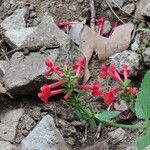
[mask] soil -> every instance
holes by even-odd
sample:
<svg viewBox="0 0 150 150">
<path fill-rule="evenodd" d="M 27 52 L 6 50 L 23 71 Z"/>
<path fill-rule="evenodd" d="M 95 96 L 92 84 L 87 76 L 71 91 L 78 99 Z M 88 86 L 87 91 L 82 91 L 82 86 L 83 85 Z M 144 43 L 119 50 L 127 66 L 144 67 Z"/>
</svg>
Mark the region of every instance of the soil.
<svg viewBox="0 0 150 150">
<path fill-rule="evenodd" d="M 15 140 L 14 144 L 18 145 L 23 138 L 26 137 L 41 119 L 44 115 L 50 114 L 55 120 L 56 125 L 60 131 L 68 145 L 70 150 L 81 150 L 85 147 L 89 147 L 98 142 L 105 142 L 100 149 L 103 150 L 109 149 L 110 150 L 121 150 L 125 149 L 129 146 L 132 146 L 135 142 L 135 138 L 137 135 L 142 133 L 142 131 L 126 130 L 125 140 L 118 142 L 113 141 L 107 134 L 116 128 L 108 127 L 103 125 L 101 131 L 100 137 L 97 139 L 95 135 L 98 128 L 92 129 L 88 127 L 87 132 L 87 137 L 85 140 L 85 129 L 86 123 L 78 119 L 73 113 L 72 108 L 66 106 L 60 98 L 52 98 L 48 104 L 44 104 L 39 101 L 37 97 L 31 96 L 21 96 L 11 99 L 5 96 L 2 96 L 3 100 L 0 101 L 0 115 L 12 109 L 19 108 L 25 108 L 25 114 L 21 119 L 18 126 Z M 71 20 L 74 21 L 80 21 L 85 18 L 89 18 L 90 13 L 89 4 L 89 0 L 50 0 L 52 1 L 46 0 L 20 0 L 15 3 L 15 0 L 9 1 L 11 0 L 3 0 L 0 9 L 0 22 L 8 16 L 12 14 L 15 9 L 18 8 L 27 7 L 29 11 L 27 17 L 26 15 L 27 26 L 33 26 L 38 24 L 40 16 L 44 13 L 44 8 L 45 10 L 48 5 L 48 9 L 51 14 L 56 22 L 59 21 Z M 110 10 L 104 2 L 99 0 L 95 0 L 96 6 L 96 14 L 98 18 L 104 16 L 113 24 L 116 19 Z M 90 63 L 90 69 L 92 76 L 89 82 L 97 81 L 98 77 L 97 77 L 100 71 L 99 67 L 101 62 L 98 61 L 98 58 L 94 53 Z M 93 99 L 88 93 L 85 95 L 84 102 L 85 104 L 89 103 L 94 105 L 95 109 L 99 110 L 103 107 L 101 103 L 101 99 Z M 30 130 L 27 130 L 25 126 L 25 116 L 30 116 L 34 121 L 34 122 Z M 121 12 L 117 11 L 117 14 L 126 22 L 133 19 L 132 17 L 124 16 Z M 114 85 L 108 85 L 106 81 L 102 81 L 105 88 L 109 87 Z M 36 13 L 35 17 L 29 14 L 34 13 L 32 12 Z M 125 4 L 130 2 L 127 0 L 126 0 Z"/>
</svg>

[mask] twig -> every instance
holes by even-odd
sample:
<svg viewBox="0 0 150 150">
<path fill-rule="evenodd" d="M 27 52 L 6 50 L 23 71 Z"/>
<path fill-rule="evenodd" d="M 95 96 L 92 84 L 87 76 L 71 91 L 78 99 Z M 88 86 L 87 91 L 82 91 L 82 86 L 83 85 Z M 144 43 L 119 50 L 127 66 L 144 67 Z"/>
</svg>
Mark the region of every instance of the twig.
<svg viewBox="0 0 150 150">
<path fill-rule="evenodd" d="M 99 125 L 97 129 L 96 135 L 95 135 L 98 140 L 99 138 L 101 133 L 102 125 L 100 122 Z"/>
<path fill-rule="evenodd" d="M 117 19 L 124 24 L 124 21 L 119 18 L 119 17 L 115 12 L 108 1 L 106 0 L 106 2 L 108 6 Z"/>
<path fill-rule="evenodd" d="M 6 60 L 9 61 L 10 61 L 4 49 L 2 47 L 1 50 L 3 54 L 2 56 L 5 57 Z"/>
<path fill-rule="evenodd" d="M 91 29 L 95 30 L 95 20 L 96 16 L 95 9 L 94 0 L 90 0 L 90 4 L 91 18 L 90 23 Z"/>
<path fill-rule="evenodd" d="M 85 134 L 83 140 L 83 147 L 84 145 L 84 144 L 87 139 L 87 133 L 88 125 L 90 124 L 86 123 L 85 126 Z"/>
</svg>

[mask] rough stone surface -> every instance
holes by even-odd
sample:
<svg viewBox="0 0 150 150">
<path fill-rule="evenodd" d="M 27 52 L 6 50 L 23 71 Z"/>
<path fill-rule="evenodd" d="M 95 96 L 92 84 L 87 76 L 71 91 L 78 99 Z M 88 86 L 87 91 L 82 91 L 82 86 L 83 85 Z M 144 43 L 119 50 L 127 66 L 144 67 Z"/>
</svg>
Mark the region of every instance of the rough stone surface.
<svg viewBox="0 0 150 150">
<path fill-rule="evenodd" d="M 3 60 L 1 60 L 0 63 L 0 81 L 1 81 L 3 76 L 4 76 L 6 69 L 8 65 L 8 62 Z"/>
<path fill-rule="evenodd" d="M 1 23 L 1 27 L 2 27 L 6 30 L 18 29 L 23 28 L 26 26 L 25 19 L 26 9 L 24 8 L 22 9 L 17 9 L 12 15 L 8 17 Z"/>
<path fill-rule="evenodd" d="M 64 141 L 62 136 L 58 130 L 55 126 L 53 118 L 51 116 L 47 115 L 48 116 L 45 116 L 33 130 L 21 143 L 20 148 L 20 150 L 68 150 L 67 146 L 66 148 L 66 143 Z"/>
<path fill-rule="evenodd" d="M 52 18 L 49 16 L 45 16 L 44 15 L 43 20 L 39 26 L 35 27 L 36 29 L 30 34 L 23 37 L 20 36 L 24 33 L 16 31 L 16 35 L 12 35 L 11 41 L 14 45 L 18 47 L 19 46 L 28 48 L 31 52 L 31 50 L 36 50 L 41 46 L 51 47 L 54 41 L 54 40 L 58 42 L 60 46 L 60 47 L 56 49 L 47 49 L 48 54 L 43 54 L 32 52 L 28 55 L 27 56 L 23 56 L 23 54 L 18 52 L 13 55 L 10 61 L 10 65 L 9 65 L 3 78 L 4 85 L 8 88 L 9 92 L 13 95 L 20 94 L 35 94 L 39 91 L 39 87 L 47 82 L 54 82 L 57 78 L 58 80 L 58 76 L 54 75 L 50 76 L 50 78 L 48 79 L 44 77 L 44 74 L 47 69 L 44 63 L 45 59 L 48 58 L 57 65 L 63 68 L 63 64 L 67 58 L 72 65 L 79 56 L 83 56 L 81 52 L 74 46 L 71 46 L 71 42 L 69 36 L 66 34 L 55 25 Z M 22 30 L 27 30 L 30 28 L 26 28 L 24 29 L 19 29 Z M 22 38 L 24 40 L 19 40 Z M 18 42 L 14 42 L 18 40 Z"/>
<path fill-rule="evenodd" d="M 110 62 L 116 66 L 118 70 L 119 68 L 119 70 L 121 69 L 121 65 L 124 64 L 125 64 L 129 67 L 130 73 L 129 75 L 132 76 L 136 76 L 137 74 L 137 72 L 139 68 L 140 61 L 140 57 L 137 53 L 130 51 L 126 50 L 120 53 L 117 53 L 110 57 Z"/>
<path fill-rule="evenodd" d="M 149 8 L 150 10 L 149 4 L 150 6 L 150 1 L 148 0 L 140 0 L 138 4 L 135 12 L 135 16 L 136 20 L 134 21 L 137 21 L 137 19 L 143 19 L 143 15 L 144 17 L 147 13 L 148 12 L 149 12 L 150 11 L 146 9 Z M 146 10 L 147 12 L 145 12 Z M 146 14 L 145 15 L 145 13 L 146 13 Z M 150 15 L 150 14 L 149 13 L 149 15 Z"/>
<path fill-rule="evenodd" d="M 56 26 L 51 16 L 46 15 L 44 16 L 43 17 L 41 22 L 39 25 L 35 27 L 31 27 L 17 30 L 13 30 L 5 32 L 5 35 L 7 43 L 12 47 L 25 47 L 34 51 L 38 50 L 43 46 L 50 48 L 53 46 L 62 45 L 60 46 L 65 46 L 70 42 L 69 37 L 68 35 L 67 35 L 61 30 Z"/>
<path fill-rule="evenodd" d="M 31 117 L 27 115 L 28 116 L 25 116 L 24 120 L 25 118 L 25 126 L 28 131 L 32 129 L 34 127 L 35 123 L 35 122 Z"/>
<path fill-rule="evenodd" d="M 146 62 L 150 62 L 150 47 L 146 48 L 144 52 L 143 53 L 145 63 Z"/>
<path fill-rule="evenodd" d="M 121 129 L 123 128 L 119 128 L 115 130 L 108 133 L 109 136 L 114 140 L 118 142 L 123 140 L 125 136 L 125 130 Z"/>
<path fill-rule="evenodd" d="M 5 117 L 1 117 L 0 128 L 0 137 L 5 140 L 7 140 L 13 142 L 14 139 L 16 134 L 16 128 L 18 124 L 19 120 L 23 114 L 24 113 L 24 109 L 15 109 L 17 110 L 12 110 L 8 112 L 3 116 Z"/>
<path fill-rule="evenodd" d="M 0 141 L 0 150 L 19 150 L 16 146 L 11 144 L 10 142 L 6 141 Z"/>
<path fill-rule="evenodd" d="M 127 13 L 130 14 L 132 14 L 134 12 L 135 8 L 135 4 L 133 3 L 123 6 L 122 10 Z"/>
<path fill-rule="evenodd" d="M 108 0 L 108 1 L 113 8 L 119 8 L 116 6 L 119 5 L 117 6 L 122 7 L 125 1 L 126 0 Z M 117 5 L 116 5 L 116 4 L 117 4 Z"/>
<path fill-rule="evenodd" d="M 150 17 L 150 1 L 145 7 L 143 11 L 143 16 Z"/>
</svg>

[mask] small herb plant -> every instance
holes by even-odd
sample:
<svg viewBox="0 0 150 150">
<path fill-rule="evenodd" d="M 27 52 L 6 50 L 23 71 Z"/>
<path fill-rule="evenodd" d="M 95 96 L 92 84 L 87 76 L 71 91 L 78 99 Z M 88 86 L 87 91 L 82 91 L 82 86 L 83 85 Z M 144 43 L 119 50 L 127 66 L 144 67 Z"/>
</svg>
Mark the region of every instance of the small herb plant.
<svg viewBox="0 0 150 150">
<path fill-rule="evenodd" d="M 101 72 L 98 77 L 102 78 L 109 77 L 116 81 L 118 84 L 117 86 L 109 90 L 103 91 L 100 84 L 98 83 L 79 85 L 78 81 L 81 75 L 84 71 L 85 59 L 83 58 L 79 58 L 74 66 L 70 68 L 66 65 L 62 70 L 57 66 L 54 65 L 50 60 L 46 59 L 45 63 L 48 67 L 48 71 L 44 75 L 48 77 L 52 73 L 56 73 L 59 77 L 59 81 L 51 84 L 47 84 L 43 85 L 40 89 L 41 90 L 38 94 L 38 96 L 43 102 L 48 103 L 48 98 L 55 95 L 62 93 L 64 94 L 64 100 L 66 104 L 70 105 L 74 108 L 74 112 L 80 119 L 88 121 L 93 128 L 100 122 L 111 126 L 125 128 L 140 129 L 145 129 L 146 134 L 137 138 L 137 146 L 138 150 L 142 150 L 142 149 L 150 144 L 150 71 L 147 72 L 142 82 L 141 87 L 138 93 L 136 88 L 131 86 L 131 80 L 128 79 L 129 71 L 127 65 L 123 64 L 122 68 L 119 72 L 113 64 L 108 67 L 104 65 L 101 66 Z M 84 106 L 82 102 L 83 102 L 83 98 L 85 94 L 85 90 L 89 90 L 92 96 L 97 96 L 102 97 L 103 101 L 107 108 L 107 111 L 105 110 L 96 113 L 92 105 Z M 126 110 L 131 111 L 137 116 L 137 118 L 144 120 L 141 124 L 130 125 L 124 124 L 119 124 L 112 120 L 117 117 Z M 126 106 L 122 108 L 122 103 Z M 116 105 L 119 106 L 121 107 L 116 107 Z M 121 78 L 123 75 L 123 79 Z"/>
</svg>

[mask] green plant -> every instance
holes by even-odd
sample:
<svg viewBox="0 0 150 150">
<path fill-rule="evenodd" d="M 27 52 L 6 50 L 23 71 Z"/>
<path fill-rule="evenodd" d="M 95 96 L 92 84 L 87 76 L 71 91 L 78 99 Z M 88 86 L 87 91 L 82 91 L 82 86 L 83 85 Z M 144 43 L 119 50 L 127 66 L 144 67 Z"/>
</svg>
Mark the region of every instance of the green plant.
<svg viewBox="0 0 150 150">
<path fill-rule="evenodd" d="M 117 127 L 133 129 L 143 129 L 146 131 L 146 135 L 141 136 L 137 138 L 137 146 L 138 150 L 142 150 L 145 147 L 150 144 L 150 71 L 147 72 L 143 80 L 139 91 L 137 95 L 136 101 L 135 102 L 136 89 L 130 86 L 131 81 L 128 79 L 128 75 L 129 71 L 126 65 L 122 65 L 122 70 L 119 72 L 112 63 L 108 68 L 104 65 L 101 66 L 102 72 L 100 73 L 100 77 L 104 77 L 109 76 L 117 82 L 119 86 L 107 91 L 102 91 L 101 87 L 99 83 L 81 85 L 78 83 L 78 79 L 81 74 L 84 70 L 85 59 L 79 58 L 73 68 L 68 68 L 66 65 L 62 71 L 58 66 L 55 66 L 51 61 L 47 60 L 45 62 L 48 68 L 49 68 L 45 75 L 48 76 L 54 71 L 60 78 L 57 82 L 47 85 L 48 84 L 44 85 L 40 88 L 41 92 L 37 95 L 42 101 L 46 103 L 48 102 L 48 98 L 57 94 L 63 93 L 64 97 L 65 103 L 72 106 L 74 110 L 74 112 L 80 119 L 85 120 L 90 123 L 91 127 L 94 127 L 100 122 L 106 125 Z M 103 110 L 99 112 L 96 112 L 93 107 L 94 106 L 88 105 L 83 105 L 83 99 L 85 94 L 84 90 L 88 90 L 91 91 L 91 95 L 96 96 L 100 96 L 104 99 L 104 103 L 109 107 L 113 105 L 116 101 L 120 101 L 124 100 L 128 105 L 128 109 L 132 109 L 130 106 L 132 102 L 132 108 L 134 108 L 135 115 L 140 119 L 144 121 L 140 124 L 131 125 L 129 124 L 122 124 L 116 123 L 113 119 L 119 116 L 124 110 L 117 110 L 113 109 L 110 111 Z M 119 73 L 124 75 L 124 80 L 121 79 Z"/>
</svg>

